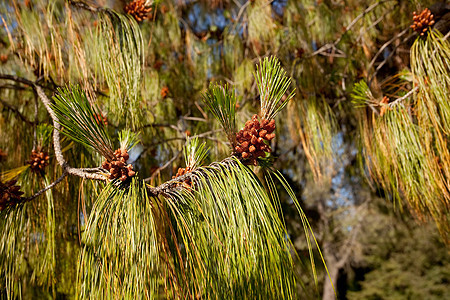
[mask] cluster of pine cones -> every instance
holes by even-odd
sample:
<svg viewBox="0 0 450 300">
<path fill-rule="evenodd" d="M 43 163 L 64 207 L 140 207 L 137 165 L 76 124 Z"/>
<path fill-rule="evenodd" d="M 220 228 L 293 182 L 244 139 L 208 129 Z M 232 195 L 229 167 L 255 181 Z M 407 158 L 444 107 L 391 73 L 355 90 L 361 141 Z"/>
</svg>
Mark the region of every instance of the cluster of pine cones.
<svg viewBox="0 0 450 300">
<path fill-rule="evenodd" d="M 433 25 L 435 23 L 433 14 L 431 14 L 431 11 L 427 8 L 426 7 L 419 15 L 415 12 L 413 12 L 413 25 L 410 26 L 413 30 L 417 32 L 422 36 L 428 31 L 429 27 Z"/>
<path fill-rule="evenodd" d="M 149 15 L 152 10 L 152 8 L 148 5 L 146 0 L 134 0 L 126 5 L 124 8 L 125 13 L 126 13 L 132 16 L 137 20 L 135 21 L 141 22 L 149 17 Z"/>
<path fill-rule="evenodd" d="M 0 211 L 4 210 L 7 206 L 13 206 L 21 202 L 23 198 L 21 197 L 24 193 L 20 191 L 20 186 L 14 184 L 18 181 L 14 180 L 12 180 L 5 183 L 0 182 Z"/>
<path fill-rule="evenodd" d="M 39 150 L 35 150 L 33 149 L 28 162 L 27 160 L 27 164 L 30 164 L 30 167 L 33 172 L 37 173 L 43 171 L 46 166 L 48 166 L 50 157 L 47 152 L 46 152 Z"/>
<path fill-rule="evenodd" d="M 176 175 L 172 176 L 172 179 L 174 179 L 177 177 L 184 175 L 192 170 L 188 167 L 186 168 L 178 168 Z M 177 186 L 181 185 L 186 188 L 189 189 L 192 187 L 192 183 L 190 179 L 191 178 L 188 178 L 181 183 L 177 184 Z"/>
<path fill-rule="evenodd" d="M 135 171 L 133 171 L 133 166 L 130 164 L 127 165 L 126 162 L 129 158 L 129 153 L 128 155 L 126 148 L 125 150 L 117 149 L 114 153 L 115 160 L 110 162 L 106 160 L 101 164 L 103 168 L 110 172 L 109 178 L 110 180 L 119 179 L 123 182 L 135 175 Z"/>
<path fill-rule="evenodd" d="M 235 154 L 238 158 L 242 158 L 246 163 L 250 164 L 257 165 L 257 157 L 264 157 L 266 152 L 271 152 L 271 147 L 264 141 L 271 141 L 275 136 L 274 129 L 275 131 L 275 119 L 269 120 L 264 119 L 260 122 L 256 113 L 251 120 L 247 121 L 244 128 L 238 132 L 236 136 L 237 144 L 235 148 Z"/>
</svg>

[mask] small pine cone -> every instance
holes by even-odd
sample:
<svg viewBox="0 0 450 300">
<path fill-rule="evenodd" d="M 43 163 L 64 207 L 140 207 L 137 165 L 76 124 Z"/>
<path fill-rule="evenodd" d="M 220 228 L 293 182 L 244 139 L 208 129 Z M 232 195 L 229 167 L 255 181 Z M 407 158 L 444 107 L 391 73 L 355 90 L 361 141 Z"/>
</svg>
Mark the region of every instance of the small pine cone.
<svg viewBox="0 0 450 300">
<path fill-rule="evenodd" d="M 12 206 L 17 204 L 23 199 L 22 196 L 24 193 L 20 191 L 20 186 L 14 184 L 18 181 L 14 180 L 10 180 L 12 181 L 5 182 L 4 184 L 0 182 L 0 210 L 4 209 L 8 206 Z"/>
<path fill-rule="evenodd" d="M 256 151 L 256 147 L 253 145 L 252 144 L 249 148 L 249 152 L 252 153 Z"/>
<path fill-rule="evenodd" d="M 257 139 L 256 135 L 253 135 L 251 139 L 251 144 L 255 145 L 256 143 L 257 145 L 258 137 Z"/>
<path fill-rule="evenodd" d="M 235 149 L 237 153 L 242 153 L 243 151 L 243 150 L 240 146 L 236 146 Z"/>
<path fill-rule="evenodd" d="M 153 9 L 147 5 L 146 0 L 134 0 L 126 5 L 124 9 L 124 11 L 128 14 L 132 16 L 136 19 L 136 21 L 140 22 L 148 18 L 150 13 Z"/>
<path fill-rule="evenodd" d="M 431 11 L 427 8 L 426 7 L 419 15 L 415 12 L 413 12 L 413 23 L 410 27 L 422 36 L 428 31 L 430 26 L 434 25 L 435 22 L 433 14 L 431 14 Z"/>
<path fill-rule="evenodd" d="M 247 159 L 249 157 L 249 153 L 245 152 L 242 153 L 242 158 L 245 159 Z"/>
<path fill-rule="evenodd" d="M 49 162 L 48 162 L 50 157 L 49 156 L 46 152 L 33 150 L 31 151 L 30 160 L 26 162 L 30 165 L 31 171 L 32 171 L 37 173 L 42 171 L 47 165 L 48 167 Z"/>
</svg>

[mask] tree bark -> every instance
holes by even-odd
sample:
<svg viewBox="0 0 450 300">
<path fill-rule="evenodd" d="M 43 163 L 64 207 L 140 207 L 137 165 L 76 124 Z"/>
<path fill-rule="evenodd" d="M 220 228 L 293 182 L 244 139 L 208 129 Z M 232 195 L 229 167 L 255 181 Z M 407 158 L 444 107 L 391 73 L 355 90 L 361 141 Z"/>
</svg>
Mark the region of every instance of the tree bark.
<svg viewBox="0 0 450 300">
<path fill-rule="evenodd" d="M 340 269 L 339 263 L 333 253 L 332 253 L 329 245 L 324 244 L 323 248 L 325 261 L 330 275 L 326 274 L 325 275 L 322 297 L 323 300 L 333 300 L 337 299 L 337 291 L 335 292 L 337 282 Z"/>
</svg>

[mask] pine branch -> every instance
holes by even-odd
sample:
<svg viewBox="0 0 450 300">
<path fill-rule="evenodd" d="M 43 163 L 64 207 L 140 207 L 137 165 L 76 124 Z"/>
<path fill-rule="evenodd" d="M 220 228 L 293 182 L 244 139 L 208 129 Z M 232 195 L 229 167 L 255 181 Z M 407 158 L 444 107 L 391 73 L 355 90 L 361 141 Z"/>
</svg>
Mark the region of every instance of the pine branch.
<svg viewBox="0 0 450 300">
<path fill-rule="evenodd" d="M 408 93 L 401 97 L 393 101 L 388 104 L 390 108 L 391 108 L 398 104 L 402 101 L 406 99 L 412 95 L 415 92 L 419 89 L 419 86 L 416 86 L 416 87 L 409 91 Z"/>
<path fill-rule="evenodd" d="M 33 84 L 32 86 L 47 110 L 53 122 L 54 129 L 53 132 L 53 144 L 56 158 L 61 167 L 65 170 L 70 174 L 83 178 L 106 181 L 106 179 L 103 175 L 95 173 L 90 173 L 78 168 L 74 168 L 70 167 L 64 158 L 62 153 L 60 139 L 60 134 L 61 126 L 55 113 L 51 107 L 51 101 L 46 95 L 41 87 L 37 85 Z"/>
<path fill-rule="evenodd" d="M 86 3 L 83 1 L 68 0 L 68 3 L 73 6 L 79 8 L 89 11 L 94 13 L 107 12 L 108 10 L 102 7 L 95 7 Z"/>
</svg>

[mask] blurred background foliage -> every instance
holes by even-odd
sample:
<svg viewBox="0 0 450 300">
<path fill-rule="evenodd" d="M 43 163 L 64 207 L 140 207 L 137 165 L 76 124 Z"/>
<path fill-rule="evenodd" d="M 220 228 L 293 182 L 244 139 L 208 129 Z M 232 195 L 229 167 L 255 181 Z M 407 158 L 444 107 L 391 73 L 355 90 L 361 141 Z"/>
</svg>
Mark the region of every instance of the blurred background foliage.
<svg viewBox="0 0 450 300">
<path fill-rule="evenodd" d="M 450 107 L 448 102 L 450 53 L 449 41 L 443 38 L 449 31 L 450 7 L 432 1 L 230 0 L 163 0 L 154 2 L 148 19 L 138 23 L 123 11 L 126 1 L 85 1 L 92 7 L 111 8 L 91 11 L 69 1 L 13 0 L 0 3 L 0 72 L 42 82 L 50 91 L 69 83 L 78 83 L 87 92 L 89 101 L 99 106 L 111 137 L 125 126 L 140 134 L 141 144 L 135 147 L 135 169 L 154 186 L 171 178 L 182 164 L 182 148 L 188 136 L 197 136 L 211 148 L 206 164 L 230 155 L 225 134 L 207 111 L 201 95 L 211 82 L 228 83 L 234 87 L 237 99 L 236 120 L 239 129 L 259 110 L 258 88 L 253 76 L 260 57 L 276 55 L 293 81 L 296 95 L 277 119 L 277 137 L 272 143 L 275 167 L 282 172 L 300 200 L 324 254 L 339 299 L 444 299 L 449 297 L 449 259 L 448 250 L 450 181 L 449 126 Z M 71 297 L 75 294 L 76 268 L 83 232 L 96 195 L 101 191 L 98 184 L 71 177 L 21 210 L 11 224 L 3 224 L 2 246 L 18 243 L 14 249 L 33 249 L 8 254 L 19 262 L 22 298 Z M 17 177 L 27 196 L 59 177 L 60 172 L 46 134 L 51 120 L 31 89 L 0 76 L 0 169 L 2 176 Z M 280 193 L 280 198 L 289 234 L 302 260 L 308 256 L 308 249 L 294 203 L 287 194 Z M 102 158 L 65 138 L 62 142 L 66 158 L 74 167 L 99 166 Z M 439 30 L 420 38 L 411 28 L 412 12 L 433 6 Z M 34 173 L 25 167 L 34 147 L 50 152 L 50 163 L 44 175 Z M 334 299 L 334 293 L 324 269 L 319 266 L 319 295 L 325 299 Z M 28 240 L 12 241 L 10 232 L 19 229 L 34 233 Z M 308 292 L 316 289 L 313 280 L 298 270 Z M 1 273 L 2 298 L 9 284 Z M 36 233 L 54 231 L 54 241 Z M 29 247 L 44 240 L 47 247 Z M 54 262 L 49 268 L 39 265 Z M 55 259 L 36 260 L 38 256 Z"/>
</svg>

